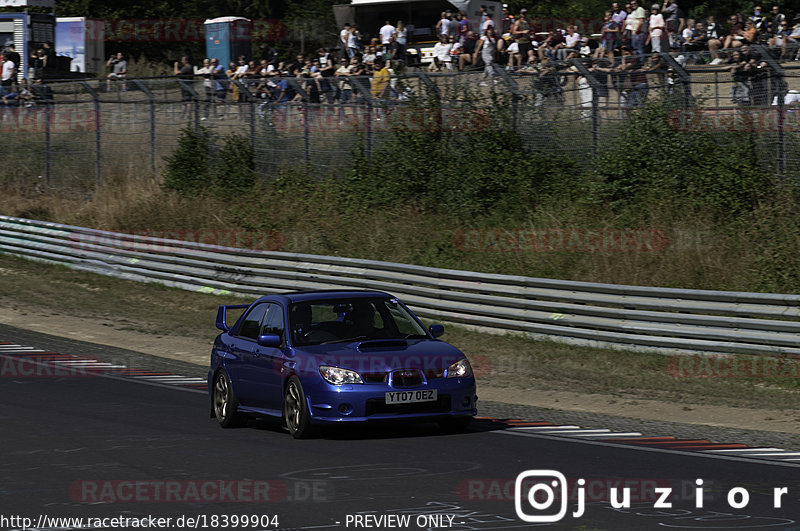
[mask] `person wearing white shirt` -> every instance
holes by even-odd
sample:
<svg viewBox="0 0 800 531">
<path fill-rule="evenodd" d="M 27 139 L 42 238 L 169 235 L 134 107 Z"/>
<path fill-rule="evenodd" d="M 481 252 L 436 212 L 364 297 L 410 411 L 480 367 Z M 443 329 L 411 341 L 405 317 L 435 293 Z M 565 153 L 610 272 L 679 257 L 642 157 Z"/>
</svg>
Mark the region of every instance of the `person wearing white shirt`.
<svg viewBox="0 0 800 531">
<path fill-rule="evenodd" d="M 345 23 L 342 30 L 340 30 L 339 37 L 339 42 L 340 56 L 347 56 L 348 43 L 351 31 L 351 27 L 350 23 Z"/>
<path fill-rule="evenodd" d="M 388 20 L 385 21 L 385 25 L 380 28 L 379 32 L 381 39 L 381 44 L 385 46 L 391 42 L 392 37 L 396 35 L 396 29 Z"/>
<path fill-rule="evenodd" d="M 784 98 L 784 106 L 792 106 L 796 109 L 800 107 L 800 91 L 792 89 L 788 91 Z M 778 106 L 778 96 L 774 96 L 772 104 L 774 106 Z"/>
<path fill-rule="evenodd" d="M 452 67 L 450 52 L 451 52 L 452 46 L 446 35 L 440 35 L 440 41 L 434 46 L 433 57 L 433 62 L 431 66 L 435 71 L 440 71 L 444 68 L 449 71 Z"/>
<path fill-rule="evenodd" d="M 660 6 L 657 4 L 653 4 L 651 8 L 651 15 L 649 21 L 649 28 L 650 30 L 648 38 L 653 53 L 659 53 L 662 51 L 662 47 L 665 25 L 665 20 L 663 16 L 660 12 Z"/>
</svg>

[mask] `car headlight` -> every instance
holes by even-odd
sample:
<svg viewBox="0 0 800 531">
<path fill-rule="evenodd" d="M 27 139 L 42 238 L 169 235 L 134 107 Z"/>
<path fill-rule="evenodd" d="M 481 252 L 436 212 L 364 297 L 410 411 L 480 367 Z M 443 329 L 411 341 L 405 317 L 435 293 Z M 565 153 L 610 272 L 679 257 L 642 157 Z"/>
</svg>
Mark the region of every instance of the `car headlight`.
<svg viewBox="0 0 800 531">
<path fill-rule="evenodd" d="M 447 372 L 447 378 L 463 378 L 470 377 L 472 373 L 471 365 L 469 363 L 467 359 L 461 359 L 448 367 Z"/>
<path fill-rule="evenodd" d="M 363 382 L 362 378 L 356 371 L 330 366 L 320 366 L 319 371 L 322 377 L 328 382 L 334 385 L 355 384 L 362 384 Z"/>
</svg>

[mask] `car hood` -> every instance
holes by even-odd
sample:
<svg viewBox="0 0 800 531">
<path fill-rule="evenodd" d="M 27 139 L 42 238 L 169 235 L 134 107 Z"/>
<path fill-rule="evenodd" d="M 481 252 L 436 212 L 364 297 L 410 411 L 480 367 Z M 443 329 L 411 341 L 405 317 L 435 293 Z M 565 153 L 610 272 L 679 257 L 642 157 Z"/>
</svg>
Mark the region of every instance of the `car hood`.
<svg viewBox="0 0 800 531">
<path fill-rule="evenodd" d="M 407 368 L 416 368 L 424 370 L 443 370 L 466 356 L 458 349 L 444 341 L 425 339 L 413 339 L 409 340 L 376 340 L 336 344 L 306 346 L 295 349 L 296 360 L 302 363 L 306 369 L 314 371 L 321 365 L 329 365 L 354 370 L 360 373 L 375 373 Z"/>
</svg>

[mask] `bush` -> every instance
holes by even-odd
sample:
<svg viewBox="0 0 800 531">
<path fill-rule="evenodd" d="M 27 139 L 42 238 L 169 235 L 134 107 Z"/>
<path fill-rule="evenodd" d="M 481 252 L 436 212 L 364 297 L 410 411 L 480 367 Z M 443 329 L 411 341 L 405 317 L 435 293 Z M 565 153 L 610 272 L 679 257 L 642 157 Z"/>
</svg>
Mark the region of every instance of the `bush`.
<svg viewBox="0 0 800 531">
<path fill-rule="evenodd" d="M 224 145 L 216 150 L 216 136 L 210 128 L 202 126 L 187 126 L 182 129 L 177 148 L 166 160 L 163 189 L 176 192 L 183 197 L 195 196 L 208 192 L 226 199 L 233 198 L 255 185 L 254 160 L 254 151 L 248 137 L 236 134 L 232 134 L 224 138 Z"/>
<path fill-rule="evenodd" d="M 177 147 L 173 153 L 165 158 L 166 166 L 163 185 L 164 189 L 174 191 L 183 196 L 194 196 L 207 188 L 211 183 L 210 152 L 214 138 L 212 132 L 209 128 L 202 126 L 194 127 L 187 124 L 181 131 Z"/>
<path fill-rule="evenodd" d="M 232 134 L 225 138 L 225 144 L 218 150 L 214 163 L 214 178 L 215 188 L 220 196 L 226 198 L 232 198 L 250 189 L 255 185 L 254 160 L 255 155 L 251 142 L 247 137 L 236 134 Z"/>
<path fill-rule="evenodd" d="M 655 204 L 680 208 L 686 206 L 704 210 L 711 209 L 716 215 L 726 218 L 735 217 L 756 207 L 759 199 L 773 187 L 774 183 L 770 173 L 757 166 L 753 138 L 747 133 L 727 133 L 722 144 L 710 133 L 681 131 L 669 127 L 668 114 L 672 108 L 665 100 L 655 100 L 633 113 L 610 149 L 597 155 L 593 172 L 600 184 L 594 190 L 601 201 L 607 201 L 619 212 L 641 217 Z"/>
</svg>

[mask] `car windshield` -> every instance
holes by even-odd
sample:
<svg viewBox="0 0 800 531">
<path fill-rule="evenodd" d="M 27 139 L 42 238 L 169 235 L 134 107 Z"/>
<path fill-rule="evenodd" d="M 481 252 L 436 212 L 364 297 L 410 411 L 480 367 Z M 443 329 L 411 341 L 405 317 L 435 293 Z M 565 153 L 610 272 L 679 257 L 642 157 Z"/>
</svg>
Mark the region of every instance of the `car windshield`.
<svg viewBox="0 0 800 531">
<path fill-rule="evenodd" d="M 296 303 L 291 306 L 289 319 L 293 345 L 299 346 L 380 339 L 424 339 L 429 337 L 426 331 L 409 312 L 394 298 L 356 298 L 354 299 L 333 299 L 310 301 Z"/>
</svg>

